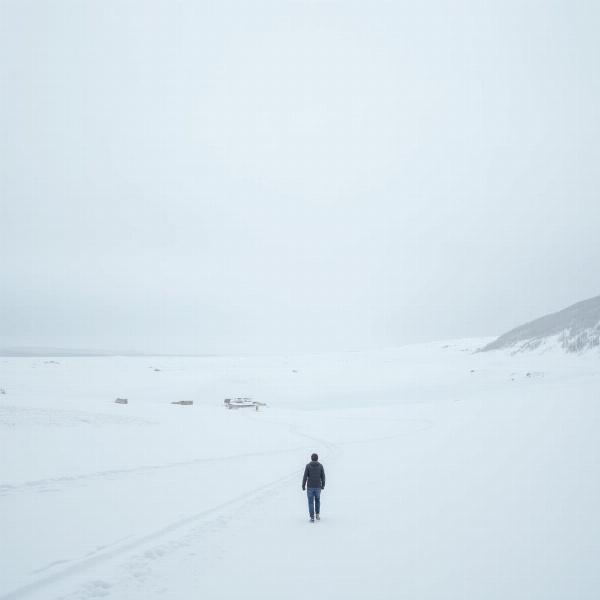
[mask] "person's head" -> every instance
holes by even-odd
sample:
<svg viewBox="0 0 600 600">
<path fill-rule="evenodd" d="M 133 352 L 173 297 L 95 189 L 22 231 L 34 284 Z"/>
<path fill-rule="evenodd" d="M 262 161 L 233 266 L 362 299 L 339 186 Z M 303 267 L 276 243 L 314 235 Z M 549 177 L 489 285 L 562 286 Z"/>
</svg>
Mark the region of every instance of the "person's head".
<svg viewBox="0 0 600 600">
<path fill-rule="evenodd" d="M 313 461 L 317 461 L 318 459 L 318 454 L 314 453 L 311 456 L 311 460 Z"/>
</svg>

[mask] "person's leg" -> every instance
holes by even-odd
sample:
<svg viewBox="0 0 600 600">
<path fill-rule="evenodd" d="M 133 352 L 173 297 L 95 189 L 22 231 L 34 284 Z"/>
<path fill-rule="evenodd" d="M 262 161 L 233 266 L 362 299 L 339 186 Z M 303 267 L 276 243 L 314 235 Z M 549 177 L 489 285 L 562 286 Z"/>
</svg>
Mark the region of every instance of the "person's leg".
<svg viewBox="0 0 600 600">
<path fill-rule="evenodd" d="M 318 516 L 320 513 L 320 495 L 321 489 L 317 488 L 315 490 L 315 511 Z"/>
<path fill-rule="evenodd" d="M 307 494 L 308 502 L 309 514 L 311 518 L 314 518 L 314 489 L 312 488 L 307 488 Z"/>
</svg>

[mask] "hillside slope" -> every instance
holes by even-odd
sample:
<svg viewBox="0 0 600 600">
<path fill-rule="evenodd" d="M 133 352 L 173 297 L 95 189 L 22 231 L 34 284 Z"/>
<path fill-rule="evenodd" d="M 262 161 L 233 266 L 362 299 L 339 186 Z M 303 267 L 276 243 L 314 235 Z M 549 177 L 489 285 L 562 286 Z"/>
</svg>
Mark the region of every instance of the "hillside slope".
<svg viewBox="0 0 600 600">
<path fill-rule="evenodd" d="M 512 348 L 516 352 L 536 349 L 543 344 L 557 345 L 567 352 L 577 353 L 594 348 L 600 347 L 600 295 L 596 297 L 577 303 L 557 312 L 539 318 L 511 330 L 483 348 L 482 351 Z"/>
</svg>

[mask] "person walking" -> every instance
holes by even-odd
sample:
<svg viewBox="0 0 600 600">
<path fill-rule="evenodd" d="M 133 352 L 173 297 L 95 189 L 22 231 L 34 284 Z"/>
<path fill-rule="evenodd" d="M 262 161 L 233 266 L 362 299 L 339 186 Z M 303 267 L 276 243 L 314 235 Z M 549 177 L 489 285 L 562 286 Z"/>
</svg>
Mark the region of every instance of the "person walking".
<svg viewBox="0 0 600 600">
<path fill-rule="evenodd" d="M 314 452 L 311 456 L 311 462 L 306 465 L 304 472 L 302 483 L 302 490 L 307 490 L 308 504 L 310 519 L 311 523 L 315 521 L 315 515 L 317 520 L 320 520 L 320 494 L 325 486 L 325 474 L 323 466 L 318 460 L 318 455 Z"/>
</svg>

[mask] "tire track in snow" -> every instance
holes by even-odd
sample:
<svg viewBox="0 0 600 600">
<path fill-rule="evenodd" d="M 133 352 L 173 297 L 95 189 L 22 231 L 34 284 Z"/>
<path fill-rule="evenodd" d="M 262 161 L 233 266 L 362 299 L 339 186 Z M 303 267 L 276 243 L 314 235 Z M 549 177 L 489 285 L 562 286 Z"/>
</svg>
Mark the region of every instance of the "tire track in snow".
<svg viewBox="0 0 600 600">
<path fill-rule="evenodd" d="M 0 600 L 14 600 L 22 598 L 39 591 L 46 586 L 62 581 L 83 571 L 124 555 L 143 549 L 149 544 L 211 516 L 218 516 L 220 512 L 239 503 L 246 501 L 300 475 L 301 469 L 296 469 L 283 476 L 248 491 L 229 500 L 202 511 L 175 521 L 155 531 L 118 545 L 110 544 L 110 550 L 89 554 L 81 558 L 68 561 L 69 566 L 30 583 L 15 589 L 8 593 L 0 596 Z M 234 455 L 224 459 L 231 460 L 243 457 L 273 455 L 290 452 L 297 452 L 304 447 L 281 450 L 276 450 Z M 214 461 L 220 459 L 198 459 L 191 461 L 187 461 L 165 465 L 164 468 L 193 464 L 209 461 Z M 289 429 L 295 435 L 311 439 L 327 446 L 331 446 L 330 442 L 299 432 L 295 432 Z M 119 471 L 119 474 L 130 474 L 140 470 L 139 468 Z M 65 564 L 65 561 L 58 561 L 54 564 Z M 64 478 L 70 482 L 76 478 Z M 94 476 L 87 476 L 88 480 Z M 47 570 L 43 568 L 37 572 Z M 50 564 L 47 568 L 53 568 Z M 101 474 L 106 477 L 105 472 Z"/>
<path fill-rule="evenodd" d="M 284 483 L 300 477 L 302 467 L 217 505 L 173 522 L 146 535 L 139 536 L 129 541 L 109 545 L 110 549 L 86 555 L 82 558 L 69 561 L 69 566 L 0 596 L 0 600 L 18 600 L 40 591 L 47 586 L 63 581 L 86 570 L 126 555 L 144 550 L 150 553 L 149 545 L 174 533 L 184 530 L 208 517 L 214 517 L 218 520 L 223 510 L 246 502 Z M 316 442 L 328 450 L 323 457 L 330 457 L 338 453 L 342 446 L 354 444 L 373 443 L 406 435 L 410 432 L 400 432 L 391 435 L 345 441 L 337 443 L 299 431 L 294 423 L 288 428 L 291 434 Z M 198 459 L 149 468 L 149 470 L 194 464 L 201 462 L 220 460 L 233 460 L 241 457 L 270 455 L 305 450 L 305 446 L 281 451 L 268 451 L 236 455 L 219 459 Z M 89 583 L 94 589 L 89 588 L 87 593 L 82 589 L 83 597 L 97 595 L 96 584 L 103 588 L 111 586 L 105 582 L 97 581 Z M 120 470 L 118 474 L 129 474 L 141 469 Z M 432 427 L 430 423 L 418 431 Z M 271 420 L 274 425 L 281 425 L 277 421 Z M 373 420 L 387 420 L 385 419 L 369 419 Z M 43 572 L 45 568 L 37 571 Z"/>
<path fill-rule="evenodd" d="M 198 465 L 223 461 L 232 461 L 237 459 L 288 453 L 299 451 L 301 447 L 282 450 L 276 450 L 255 452 L 208 458 L 198 458 L 185 461 L 180 461 L 158 465 L 146 465 L 124 469 L 107 470 L 74 476 L 66 476 L 29 481 L 16 485 L 0 484 L 0 496 L 5 496 L 23 492 L 35 491 L 39 493 L 49 491 L 60 491 L 69 485 L 90 481 L 133 475 L 142 475 L 158 471 L 188 466 Z M 67 484 L 60 487 L 50 490 L 44 489 L 57 484 Z"/>
<path fill-rule="evenodd" d="M 8 593 L 0 596 L 0 600 L 16 600 L 38 591 L 47 586 L 65 579 L 102 563 L 137 550 L 141 549 L 148 544 L 202 520 L 207 517 L 217 514 L 224 509 L 245 501 L 286 481 L 298 476 L 301 470 L 296 470 L 281 477 L 246 492 L 220 504 L 187 517 L 180 519 L 153 532 L 122 544 L 115 548 L 108 551 L 98 553 L 93 556 L 73 561 L 70 566 L 57 572 L 15 589 Z"/>
</svg>

